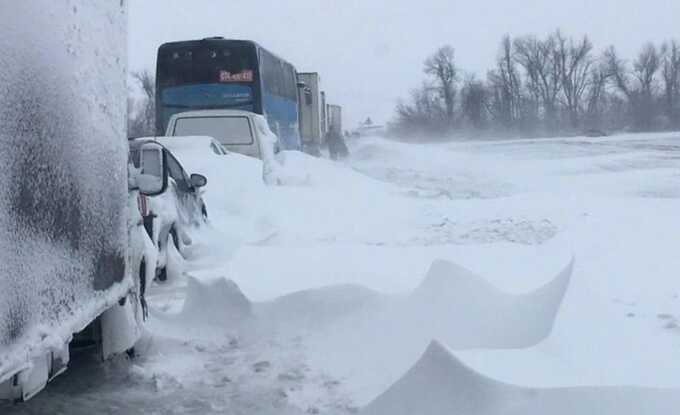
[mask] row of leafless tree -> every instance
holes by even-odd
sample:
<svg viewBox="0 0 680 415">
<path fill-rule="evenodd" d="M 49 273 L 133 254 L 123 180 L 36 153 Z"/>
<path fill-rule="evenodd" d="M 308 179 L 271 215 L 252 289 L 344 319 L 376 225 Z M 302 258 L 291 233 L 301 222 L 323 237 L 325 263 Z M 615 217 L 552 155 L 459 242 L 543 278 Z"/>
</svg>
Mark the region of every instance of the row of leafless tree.
<svg viewBox="0 0 680 415">
<path fill-rule="evenodd" d="M 128 101 L 128 137 L 134 137 L 155 136 L 155 77 L 148 71 L 142 71 L 140 72 L 133 72 L 131 76 L 135 84 L 134 86 L 137 94 L 130 94 Z"/>
<path fill-rule="evenodd" d="M 426 79 L 420 87 L 412 91 L 410 99 L 398 104 L 392 128 L 395 133 L 407 136 L 427 134 L 443 136 L 458 132 L 469 134 L 532 136 L 582 133 L 586 132 L 641 131 L 680 129 L 680 43 L 673 40 L 660 45 L 646 44 L 631 63 L 622 59 L 613 46 L 598 54 L 588 37 L 576 38 L 566 36 L 559 30 L 545 37 L 527 36 L 512 39 L 509 35 L 503 38 L 494 68 L 489 70 L 484 80 L 471 75 L 464 75 L 457 65 L 453 47 L 443 46 L 424 62 Z"/>
</svg>

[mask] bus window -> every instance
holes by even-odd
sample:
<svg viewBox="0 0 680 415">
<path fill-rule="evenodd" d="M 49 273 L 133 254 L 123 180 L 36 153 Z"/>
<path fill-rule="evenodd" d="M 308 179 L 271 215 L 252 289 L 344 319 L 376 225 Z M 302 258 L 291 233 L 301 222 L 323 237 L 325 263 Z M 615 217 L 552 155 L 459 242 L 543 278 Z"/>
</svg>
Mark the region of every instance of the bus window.
<svg viewBox="0 0 680 415">
<path fill-rule="evenodd" d="M 248 47 L 217 47 L 206 46 L 202 47 L 195 47 L 191 50 L 169 50 L 159 54 L 158 77 L 158 83 L 161 88 L 166 87 L 206 83 L 218 83 L 235 79 L 241 79 L 245 82 L 253 82 L 252 75 L 257 67 L 253 49 Z M 225 76 L 228 72 L 232 76 Z M 238 75 L 244 75 L 239 78 Z"/>
</svg>

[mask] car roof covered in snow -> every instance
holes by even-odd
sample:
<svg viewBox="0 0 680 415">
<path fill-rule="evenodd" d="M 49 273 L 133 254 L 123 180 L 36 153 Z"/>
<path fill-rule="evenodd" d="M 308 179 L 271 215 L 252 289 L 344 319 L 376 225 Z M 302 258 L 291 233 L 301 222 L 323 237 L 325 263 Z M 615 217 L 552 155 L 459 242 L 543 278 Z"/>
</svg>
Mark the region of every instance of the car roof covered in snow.
<svg viewBox="0 0 680 415">
<path fill-rule="evenodd" d="M 222 154 L 227 152 L 219 142 L 215 138 L 208 136 L 171 136 L 167 137 L 156 137 L 155 140 L 160 143 L 172 152 L 199 151 L 204 150 L 208 150 L 214 153 Z M 215 150 L 217 149 L 222 150 L 218 152 Z"/>
<path fill-rule="evenodd" d="M 215 117 L 238 116 L 246 116 L 251 117 L 260 115 L 258 114 L 243 110 L 225 109 L 212 109 L 210 110 L 201 110 L 187 111 L 175 114 L 171 118 L 171 120 L 179 118 L 198 117 Z"/>
</svg>

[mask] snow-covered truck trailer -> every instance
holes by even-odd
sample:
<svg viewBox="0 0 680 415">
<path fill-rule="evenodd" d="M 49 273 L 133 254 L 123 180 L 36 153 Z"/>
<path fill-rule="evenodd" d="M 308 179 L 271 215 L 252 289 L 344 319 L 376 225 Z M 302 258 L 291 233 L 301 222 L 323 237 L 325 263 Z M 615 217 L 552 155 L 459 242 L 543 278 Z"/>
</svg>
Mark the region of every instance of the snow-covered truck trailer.
<svg viewBox="0 0 680 415">
<path fill-rule="evenodd" d="M 303 150 L 311 154 L 318 154 L 324 137 L 324 122 L 323 118 L 324 114 L 322 110 L 323 103 L 321 89 L 320 90 L 321 79 L 318 73 L 306 72 L 308 73 L 298 73 L 298 81 L 304 83 L 304 88 L 301 89 L 299 106 L 300 110 L 300 124 L 301 136 L 303 144 Z"/>
<path fill-rule="evenodd" d="M 75 334 L 94 327 L 91 335 L 108 342 L 102 353 L 116 353 L 129 348 L 136 339 L 118 332 L 131 323 L 121 311 L 130 301 L 135 284 L 128 266 L 128 184 L 126 126 L 126 47 L 127 1 L 52 0 L 0 1 L 0 192 L 0 399 L 25 400 L 41 390 L 47 382 L 65 370 L 69 359 L 69 345 Z"/>
<path fill-rule="evenodd" d="M 329 128 L 334 127 L 338 132 L 342 133 L 343 129 L 342 116 L 342 107 L 338 105 L 329 104 L 327 109 L 328 117 L 328 122 Z"/>
</svg>

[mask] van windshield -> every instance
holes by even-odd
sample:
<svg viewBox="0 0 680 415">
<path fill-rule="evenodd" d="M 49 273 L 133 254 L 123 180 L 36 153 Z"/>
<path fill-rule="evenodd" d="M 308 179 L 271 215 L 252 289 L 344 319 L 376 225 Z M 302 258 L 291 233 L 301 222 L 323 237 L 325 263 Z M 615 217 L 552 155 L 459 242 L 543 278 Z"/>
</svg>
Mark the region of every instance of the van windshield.
<svg viewBox="0 0 680 415">
<path fill-rule="evenodd" d="M 241 116 L 219 117 L 187 117 L 177 119 L 172 136 L 211 136 L 224 145 L 249 145 L 254 143 L 253 133 L 248 117 Z"/>
</svg>

